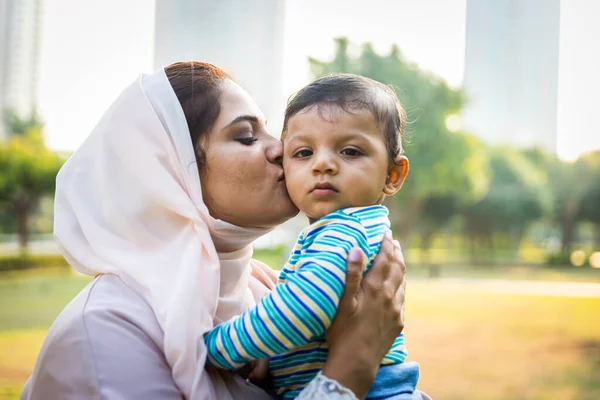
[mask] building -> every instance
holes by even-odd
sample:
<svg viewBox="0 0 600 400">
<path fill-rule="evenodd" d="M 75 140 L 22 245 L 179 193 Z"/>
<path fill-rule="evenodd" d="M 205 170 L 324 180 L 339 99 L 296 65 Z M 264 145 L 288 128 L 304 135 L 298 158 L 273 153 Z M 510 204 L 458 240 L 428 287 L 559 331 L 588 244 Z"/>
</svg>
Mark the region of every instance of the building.
<svg viewBox="0 0 600 400">
<path fill-rule="evenodd" d="M 282 88 L 284 14 L 285 0 L 156 0 L 155 48 L 154 63 L 156 68 L 178 61 L 196 60 L 210 62 L 226 70 L 251 94 L 266 115 L 269 125 L 274 132 L 280 129 L 285 105 L 285 99 Z"/>
<path fill-rule="evenodd" d="M 462 117 L 465 130 L 478 135 L 486 142 L 496 144 L 509 144 L 522 147 L 537 146 L 551 152 L 556 153 L 559 46 L 560 0 L 467 0 L 465 64 L 464 85 L 467 101 Z"/>
<path fill-rule="evenodd" d="M 29 116 L 36 108 L 38 89 L 40 54 L 42 11 L 43 4 L 42 0 L 0 0 L 0 112 L 10 108 L 22 116 Z M 5 127 L 3 121 L 0 125 L 0 138 L 6 137 Z"/>
</svg>

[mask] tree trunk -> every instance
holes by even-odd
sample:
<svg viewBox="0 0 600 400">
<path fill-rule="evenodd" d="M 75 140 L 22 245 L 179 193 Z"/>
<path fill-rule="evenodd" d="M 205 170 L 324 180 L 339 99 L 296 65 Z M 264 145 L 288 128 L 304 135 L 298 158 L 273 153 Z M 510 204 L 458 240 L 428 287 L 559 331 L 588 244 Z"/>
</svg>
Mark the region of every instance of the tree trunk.
<svg viewBox="0 0 600 400">
<path fill-rule="evenodd" d="M 561 248 L 563 253 L 570 253 L 572 249 L 575 233 L 576 220 L 577 210 L 577 205 L 574 201 L 569 201 L 565 206 L 562 216 L 560 225 L 561 231 Z"/>
<path fill-rule="evenodd" d="M 28 244 L 29 238 L 28 220 L 29 218 L 28 211 L 25 209 L 18 209 L 16 212 L 16 216 L 18 237 L 18 241 L 20 249 L 22 252 L 26 250 Z"/>
<path fill-rule="evenodd" d="M 519 227 L 515 229 L 510 233 L 512 253 L 512 262 L 516 264 L 519 260 L 519 252 L 522 239 L 524 235 L 525 228 L 523 226 L 519 226 Z"/>
<path fill-rule="evenodd" d="M 17 225 L 18 242 L 21 253 L 26 253 L 29 240 L 29 224 L 28 224 L 32 207 L 34 203 L 31 196 L 23 193 L 15 200 L 13 210 L 14 208 Z"/>
</svg>

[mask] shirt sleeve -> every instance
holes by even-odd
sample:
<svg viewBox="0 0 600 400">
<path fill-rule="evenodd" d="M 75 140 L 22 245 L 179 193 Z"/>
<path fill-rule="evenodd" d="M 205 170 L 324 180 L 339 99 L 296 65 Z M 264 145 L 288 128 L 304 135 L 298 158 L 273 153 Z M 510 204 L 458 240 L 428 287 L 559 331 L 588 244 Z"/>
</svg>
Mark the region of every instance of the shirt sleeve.
<svg viewBox="0 0 600 400">
<path fill-rule="evenodd" d="M 325 376 L 320 371 L 315 378 L 310 383 L 296 398 L 296 400 L 359 400 L 353 392 L 336 381 Z"/>
<path fill-rule="evenodd" d="M 252 360 L 273 356 L 306 344 L 315 338 L 322 337 L 333 320 L 345 284 L 346 262 L 349 251 L 354 247 L 360 247 L 365 254 L 369 254 L 368 239 L 366 231 L 357 218 L 344 214 L 343 218 L 330 218 L 307 233 L 305 237 L 306 246 L 302 249 L 295 267 L 295 273 L 287 274 L 269 295 L 237 317 L 214 328 L 205 335 L 209 363 L 220 368 L 237 369 Z"/>
</svg>

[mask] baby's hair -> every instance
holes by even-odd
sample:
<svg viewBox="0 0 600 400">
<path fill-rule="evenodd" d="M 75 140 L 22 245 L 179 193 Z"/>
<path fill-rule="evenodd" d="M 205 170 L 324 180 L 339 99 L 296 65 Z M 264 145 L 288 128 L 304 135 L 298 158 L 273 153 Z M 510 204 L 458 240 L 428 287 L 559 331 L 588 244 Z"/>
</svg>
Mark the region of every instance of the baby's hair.
<svg viewBox="0 0 600 400">
<path fill-rule="evenodd" d="M 357 110 L 366 109 L 370 111 L 383 133 L 390 160 L 393 160 L 396 155 L 404 153 L 402 143 L 404 137 L 405 113 L 395 93 L 390 87 L 369 78 L 352 74 L 331 74 L 317 79 L 300 90 L 289 99 L 286 109 L 283 127 L 282 138 L 285 136 L 290 118 L 303 111 L 324 105 L 338 107 L 344 111 L 350 113 Z"/>
</svg>

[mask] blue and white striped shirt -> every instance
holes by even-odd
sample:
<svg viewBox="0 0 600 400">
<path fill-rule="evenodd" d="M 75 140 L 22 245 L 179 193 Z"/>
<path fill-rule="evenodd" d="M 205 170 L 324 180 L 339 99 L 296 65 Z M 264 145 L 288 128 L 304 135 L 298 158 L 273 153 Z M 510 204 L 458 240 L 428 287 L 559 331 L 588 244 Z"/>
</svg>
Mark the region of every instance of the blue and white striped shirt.
<svg viewBox="0 0 600 400">
<path fill-rule="evenodd" d="M 205 337 L 209 363 L 220 368 L 237 369 L 252 360 L 271 357 L 270 370 L 278 396 L 285 398 L 295 398 L 323 367 L 327 357 L 326 330 L 331 324 L 344 288 L 348 253 L 354 247 L 359 247 L 368 259 L 367 271 L 378 252 L 385 232 L 389 227 L 388 210 L 382 205 L 338 210 L 318 220 L 302 231 L 289 259 L 281 272 L 278 284 L 272 293 L 237 317 L 212 329 Z M 403 363 L 406 357 L 404 335 L 400 334 L 385 357 L 382 365 Z"/>
</svg>

